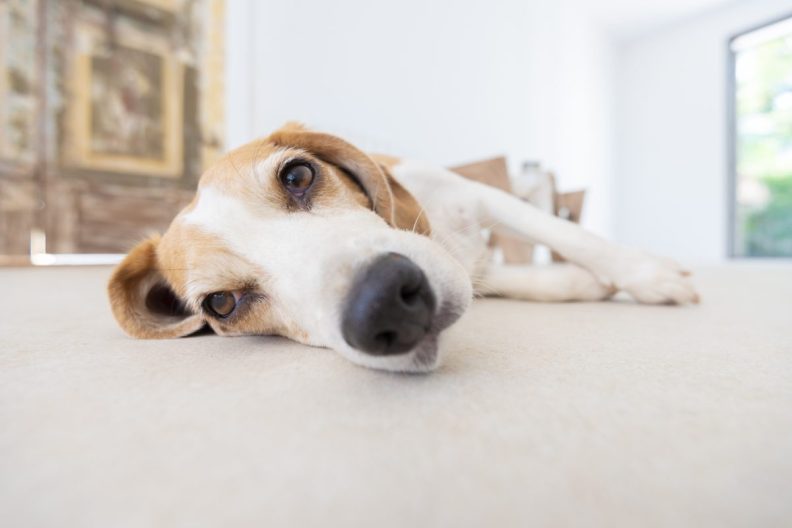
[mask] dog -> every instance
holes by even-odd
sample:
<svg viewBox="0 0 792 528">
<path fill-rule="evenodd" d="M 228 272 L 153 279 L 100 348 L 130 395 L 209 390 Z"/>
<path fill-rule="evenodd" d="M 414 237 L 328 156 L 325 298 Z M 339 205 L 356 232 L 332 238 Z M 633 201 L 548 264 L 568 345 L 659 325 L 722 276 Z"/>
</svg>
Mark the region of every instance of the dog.
<svg viewBox="0 0 792 528">
<path fill-rule="evenodd" d="M 510 194 L 437 167 L 383 155 L 369 155 L 340 138 L 291 123 L 264 138 L 232 151 L 202 175 L 194 200 L 177 215 L 165 233 L 139 242 L 116 268 L 107 286 L 112 310 L 123 331 L 136 338 L 172 338 L 190 335 L 208 326 L 222 336 L 279 335 L 312 346 L 331 348 L 358 365 L 391 371 L 426 372 L 439 366 L 441 334 L 466 311 L 475 293 L 535 301 L 600 301 L 622 290 L 642 304 L 681 304 L 698 302 L 698 296 L 685 270 L 673 261 L 608 242 L 574 224 L 545 213 Z M 510 266 L 493 263 L 483 230 L 487 228 L 551 247 L 569 262 L 545 266 Z"/>
</svg>

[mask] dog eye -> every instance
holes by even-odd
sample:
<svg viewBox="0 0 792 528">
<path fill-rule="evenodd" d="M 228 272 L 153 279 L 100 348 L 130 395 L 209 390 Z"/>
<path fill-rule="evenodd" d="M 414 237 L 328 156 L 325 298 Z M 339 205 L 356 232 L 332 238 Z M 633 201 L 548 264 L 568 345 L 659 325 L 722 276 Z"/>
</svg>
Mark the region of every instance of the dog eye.
<svg viewBox="0 0 792 528">
<path fill-rule="evenodd" d="M 314 178 L 314 171 L 310 165 L 303 163 L 297 163 L 289 166 L 281 173 L 280 178 L 284 186 L 291 192 L 296 194 L 300 194 L 306 191 L 310 186 Z"/>
<path fill-rule="evenodd" d="M 222 318 L 228 317 L 235 309 L 237 305 L 237 300 L 233 293 L 229 292 L 217 292 L 209 295 L 204 302 L 204 308 L 215 315 Z"/>
</svg>

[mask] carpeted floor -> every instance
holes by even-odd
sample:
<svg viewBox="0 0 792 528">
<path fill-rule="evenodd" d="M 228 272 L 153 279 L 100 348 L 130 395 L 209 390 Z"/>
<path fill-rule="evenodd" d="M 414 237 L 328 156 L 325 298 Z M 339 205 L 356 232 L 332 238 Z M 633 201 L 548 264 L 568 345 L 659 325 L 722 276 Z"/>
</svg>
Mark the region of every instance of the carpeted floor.
<svg viewBox="0 0 792 528">
<path fill-rule="evenodd" d="M 755 527 L 792 526 L 792 264 L 768 263 L 701 269 L 696 277 L 704 302 L 696 307 L 644 307 L 625 302 L 552 305 L 481 299 L 447 336 L 445 365 L 433 375 L 393 375 L 355 367 L 330 351 L 303 347 L 278 338 L 220 338 L 209 335 L 171 341 L 134 341 L 123 336 L 111 318 L 103 292 L 109 269 L 0 269 L 0 433 L 0 524 L 5 527 L 280 526 L 628 526 Z"/>
</svg>

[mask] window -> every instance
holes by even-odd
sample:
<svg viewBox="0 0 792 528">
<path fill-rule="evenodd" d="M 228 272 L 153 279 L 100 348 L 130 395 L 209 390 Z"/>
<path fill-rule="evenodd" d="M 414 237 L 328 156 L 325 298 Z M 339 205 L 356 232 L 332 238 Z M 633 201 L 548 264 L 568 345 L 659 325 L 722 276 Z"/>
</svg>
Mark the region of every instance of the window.
<svg viewBox="0 0 792 528">
<path fill-rule="evenodd" d="M 731 252 L 733 256 L 767 257 L 792 256 L 792 16 L 785 19 L 739 35 L 730 41 L 731 63 L 731 154 Z"/>
</svg>

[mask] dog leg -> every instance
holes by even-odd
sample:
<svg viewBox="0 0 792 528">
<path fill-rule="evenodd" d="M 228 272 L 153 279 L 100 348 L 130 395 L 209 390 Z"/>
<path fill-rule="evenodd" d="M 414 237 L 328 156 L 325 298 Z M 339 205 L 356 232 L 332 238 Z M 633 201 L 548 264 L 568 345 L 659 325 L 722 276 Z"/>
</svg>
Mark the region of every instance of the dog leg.
<svg viewBox="0 0 792 528">
<path fill-rule="evenodd" d="M 499 296 L 525 300 L 547 302 L 586 301 L 600 301 L 610 297 L 617 291 L 613 287 L 602 283 L 588 270 L 571 263 L 563 263 L 544 266 L 490 265 L 476 285 L 477 294 Z"/>
<path fill-rule="evenodd" d="M 585 268 L 594 274 L 600 282 L 625 291 L 639 302 L 655 304 L 698 302 L 698 296 L 690 282 L 686 277 L 689 273 L 673 260 L 655 256 L 633 249 L 610 243 L 572 223 L 541 211 L 516 197 L 492 187 L 474 182 L 469 183 L 476 188 L 471 188 L 471 193 L 475 194 L 483 223 L 497 224 L 497 228 L 527 240 L 547 245 L 568 260 Z"/>
</svg>

